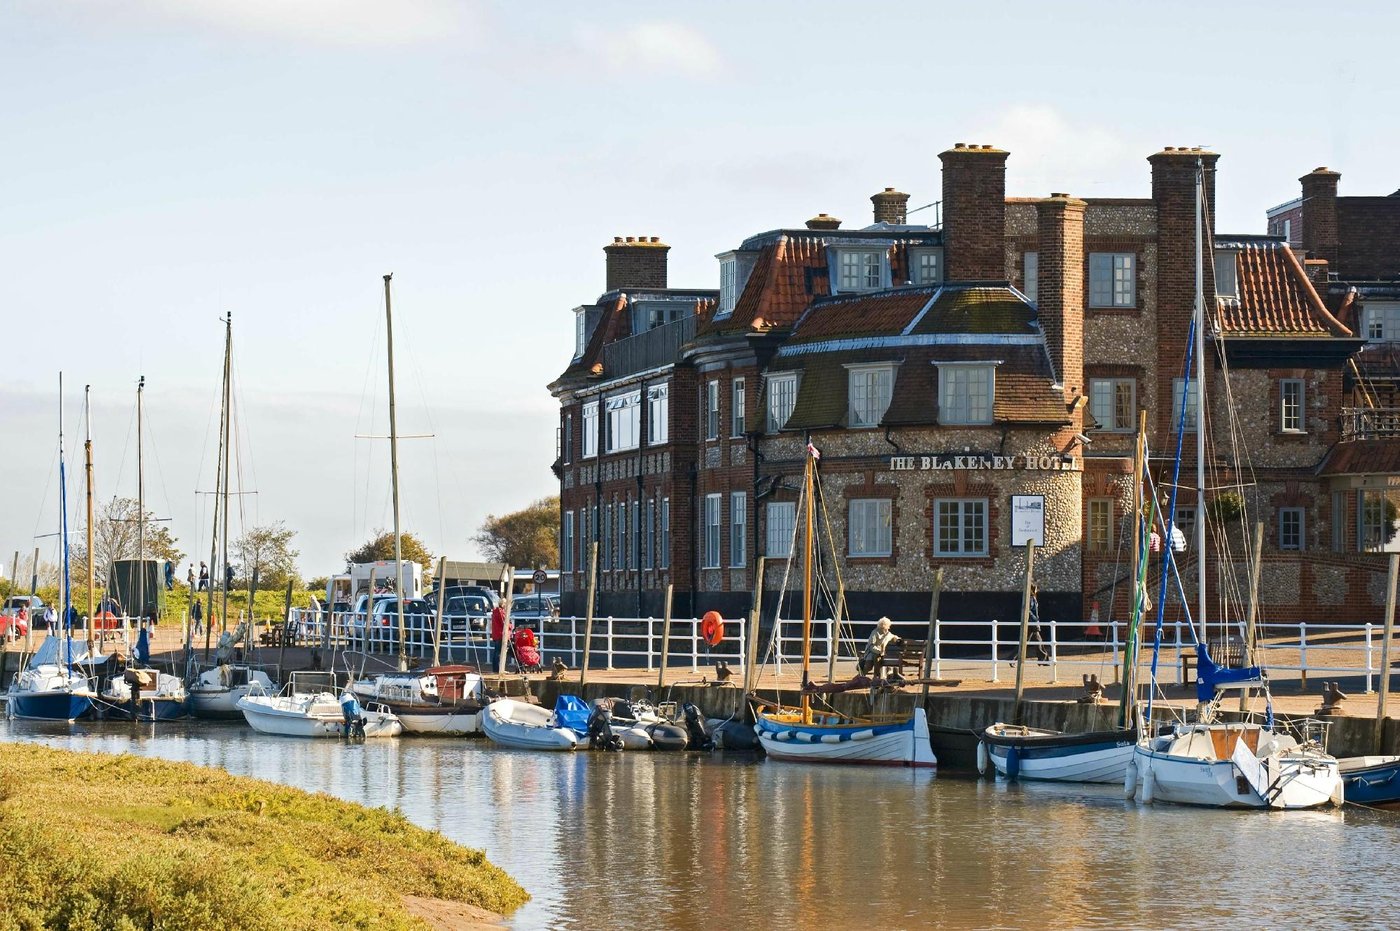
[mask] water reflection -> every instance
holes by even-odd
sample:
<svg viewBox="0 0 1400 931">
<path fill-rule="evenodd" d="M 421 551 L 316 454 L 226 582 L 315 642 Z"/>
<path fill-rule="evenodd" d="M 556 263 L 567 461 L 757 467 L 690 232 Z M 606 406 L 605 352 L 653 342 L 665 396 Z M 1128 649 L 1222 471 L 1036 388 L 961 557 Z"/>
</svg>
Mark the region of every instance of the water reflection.
<svg viewBox="0 0 1400 931">
<path fill-rule="evenodd" d="M 238 725 L 162 724 L 160 733 L 127 725 L 7 722 L 0 737 L 81 750 L 128 752 L 215 766 L 369 804 L 399 808 L 415 822 L 485 852 L 519 879 L 535 898 L 514 920 L 519 928 L 709 928 L 715 926 L 910 928 L 1213 926 L 1243 919 L 1255 926 L 1293 926 L 1302 915 L 1332 923 L 1375 924 L 1400 907 L 1400 889 L 1375 882 L 1372 866 L 1400 858 L 1400 818 L 1367 811 L 1257 814 L 1139 806 L 1123 802 L 1118 787 L 1007 784 L 897 770 L 775 764 L 733 755 L 537 753 L 496 749 L 480 742 L 453 740 L 372 741 L 362 745 L 261 737 Z"/>
</svg>

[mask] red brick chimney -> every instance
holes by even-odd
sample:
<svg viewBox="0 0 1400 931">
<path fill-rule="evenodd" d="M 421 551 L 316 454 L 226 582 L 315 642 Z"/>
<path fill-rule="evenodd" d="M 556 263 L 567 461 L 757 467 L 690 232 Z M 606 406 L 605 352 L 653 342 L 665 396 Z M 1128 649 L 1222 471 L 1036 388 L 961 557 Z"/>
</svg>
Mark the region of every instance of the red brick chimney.
<svg viewBox="0 0 1400 931">
<path fill-rule="evenodd" d="M 1005 164 L 1009 153 L 989 145 L 969 145 L 958 142 L 952 149 L 939 153 L 942 164 L 942 186 L 943 244 L 947 280 L 1006 280 L 1005 225 Z"/>
<path fill-rule="evenodd" d="M 1040 321 L 1057 375 L 1064 389 L 1066 403 L 1085 394 L 1083 346 L 1083 322 L 1085 295 L 1084 221 L 1086 202 L 1062 193 L 1057 193 L 1037 203 L 1038 235 L 1037 302 Z M 1073 408 L 1074 432 L 1083 431 L 1082 404 Z"/>
<path fill-rule="evenodd" d="M 1337 266 L 1339 247 L 1338 236 L 1337 199 L 1340 174 L 1325 167 L 1319 167 L 1300 178 L 1303 202 L 1302 206 L 1303 246 L 1309 258 L 1326 260 L 1333 269 Z"/>
<path fill-rule="evenodd" d="M 886 187 L 883 191 L 871 196 L 871 200 L 874 206 L 874 223 L 886 223 L 898 226 L 907 224 L 907 204 L 910 195 L 897 191 L 892 187 Z"/>
<path fill-rule="evenodd" d="M 604 249 L 606 256 L 606 290 L 631 289 L 663 289 L 667 287 L 667 258 L 670 246 L 660 241 L 659 237 L 619 237 Z"/>
</svg>

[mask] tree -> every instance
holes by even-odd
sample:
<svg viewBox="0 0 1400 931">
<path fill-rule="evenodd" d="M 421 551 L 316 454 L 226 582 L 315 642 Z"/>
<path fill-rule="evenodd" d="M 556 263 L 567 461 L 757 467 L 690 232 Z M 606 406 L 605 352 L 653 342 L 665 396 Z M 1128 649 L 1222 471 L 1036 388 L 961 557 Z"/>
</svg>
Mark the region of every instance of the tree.
<svg viewBox="0 0 1400 931">
<path fill-rule="evenodd" d="M 360 547 L 345 554 L 346 563 L 365 563 L 383 560 L 394 560 L 394 537 L 392 532 L 380 529 L 375 531 L 375 536 Z M 431 572 L 433 556 L 416 536 L 409 532 L 401 533 L 401 552 L 404 559 L 419 563 L 426 571 Z"/>
<path fill-rule="evenodd" d="M 260 588 L 281 588 L 290 580 L 298 580 L 296 562 L 299 552 L 290 546 L 296 531 L 287 529 L 282 521 L 268 525 L 249 529 L 236 542 L 234 547 L 245 582 L 252 579 L 253 573 L 257 571 Z"/>
<path fill-rule="evenodd" d="M 95 576 L 99 585 L 105 585 L 113 561 L 140 558 L 138 542 L 140 534 L 138 501 L 132 498 L 116 497 L 96 511 L 93 529 L 93 541 Z M 166 524 L 157 522 L 155 517 L 148 509 L 145 513 L 145 557 L 167 560 L 179 565 L 185 554 L 178 548 L 177 541 Z M 70 559 L 72 578 L 86 580 L 87 560 L 85 529 L 81 528 L 70 536 Z"/>
<path fill-rule="evenodd" d="M 517 567 L 539 568 L 557 566 L 559 561 L 558 534 L 561 501 L 557 495 L 535 501 L 525 509 L 501 516 L 489 515 L 473 539 L 489 559 Z"/>
</svg>

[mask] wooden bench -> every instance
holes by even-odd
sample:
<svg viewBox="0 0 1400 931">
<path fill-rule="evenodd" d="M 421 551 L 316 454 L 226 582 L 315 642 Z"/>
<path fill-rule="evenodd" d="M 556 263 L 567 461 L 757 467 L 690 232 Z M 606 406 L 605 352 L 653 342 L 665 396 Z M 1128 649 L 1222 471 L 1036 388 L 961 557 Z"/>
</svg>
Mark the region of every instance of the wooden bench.
<svg viewBox="0 0 1400 931">
<path fill-rule="evenodd" d="M 916 675 L 921 674 L 927 650 L 927 640 L 916 640 L 902 639 L 877 662 L 877 674 L 883 670 L 891 670 L 902 677 L 906 668 L 912 668 Z"/>
<path fill-rule="evenodd" d="M 267 647 L 279 647 L 283 645 L 285 632 L 283 627 L 273 627 L 261 633 L 258 638 L 260 645 Z"/>
</svg>

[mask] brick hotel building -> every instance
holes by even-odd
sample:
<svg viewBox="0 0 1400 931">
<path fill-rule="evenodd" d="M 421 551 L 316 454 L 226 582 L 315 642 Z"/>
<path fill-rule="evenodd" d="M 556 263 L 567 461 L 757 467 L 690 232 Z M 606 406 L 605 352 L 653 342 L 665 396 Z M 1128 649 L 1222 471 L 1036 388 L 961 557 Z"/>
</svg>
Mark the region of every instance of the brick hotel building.
<svg viewBox="0 0 1400 931">
<path fill-rule="evenodd" d="M 1007 197 L 1004 150 L 960 143 L 942 154 L 941 217 L 927 226 L 909 222 L 906 194 L 888 187 L 873 196 L 873 222 L 853 229 L 822 213 L 798 227 L 759 232 L 719 256 L 718 290 L 669 287 L 666 245 L 654 237 L 620 237 L 606 247 L 606 291 L 575 310 L 575 356 L 549 389 L 560 402 L 561 588 L 564 613 L 583 613 L 589 543 L 599 549 L 596 611 L 613 616 L 658 616 L 669 583 L 678 617 L 716 609 L 730 617 L 750 609 L 757 555 L 769 558 L 764 590 L 775 597 L 790 553 L 805 444 L 818 445 L 825 501 L 852 618 L 923 618 L 935 565 L 946 570 L 941 615 L 948 620 L 1010 618 L 1018 614 L 1025 550 L 1012 544 L 1013 509 L 1044 515 L 1036 572 L 1044 618 L 1087 618 L 1095 601 L 1125 613 L 1128 557 L 1124 531 L 1137 409 L 1148 410 L 1153 474 L 1166 477 L 1195 285 L 1195 172 L 1204 163 L 1209 217 L 1213 217 L 1217 154 L 1172 146 L 1150 156 L 1150 195 L 1137 198 Z M 1397 214 L 1369 207 L 1360 222 L 1336 195 L 1335 173 L 1305 175 L 1300 217 L 1271 237 L 1210 234 L 1214 260 L 1204 264 L 1210 307 L 1206 427 L 1213 433 L 1214 474 L 1226 476 L 1267 528 L 1260 600 L 1266 621 L 1378 617 L 1400 473 L 1400 444 L 1384 411 L 1400 406 L 1400 358 L 1387 347 L 1400 336 L 1400 232 L 1387 226 Z M 1242 544 L 1209 566 L 1213 598 L 1243 575 Z M 1176 522 L 1190 536 L 1195 497 L 1194 473 L 1184 479 Z M 1194 462 L 1196 414 L 1191 396 L 1183 456 Z M 1234 461 L 1231 424 L 1249 459 Z"/>
</svg>

